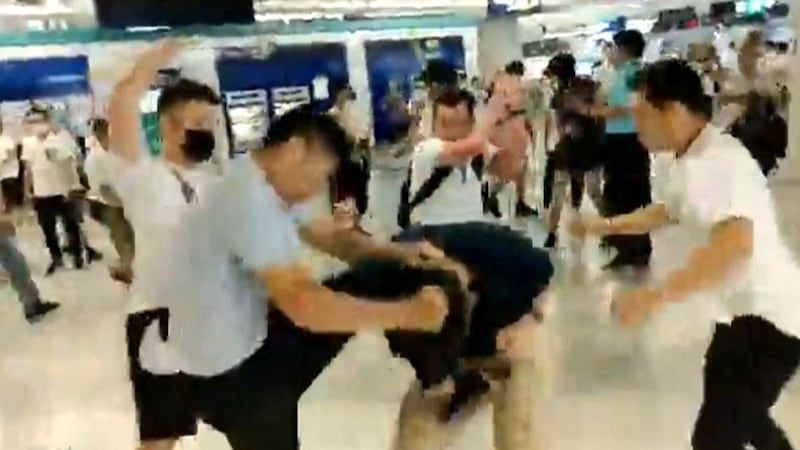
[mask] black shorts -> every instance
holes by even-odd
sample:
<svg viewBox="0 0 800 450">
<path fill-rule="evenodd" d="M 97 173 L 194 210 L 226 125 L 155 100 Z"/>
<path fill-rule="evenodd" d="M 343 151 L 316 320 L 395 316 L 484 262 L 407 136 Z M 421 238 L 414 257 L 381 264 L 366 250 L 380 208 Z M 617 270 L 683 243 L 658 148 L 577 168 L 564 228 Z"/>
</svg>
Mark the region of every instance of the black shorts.
<svg viewBox="0 0 800 450">
<path fill-rule="evenodd" d="M 142 442 L 196 435 L 197 430 L 196 409 L 194 395 L 194 383 L 191 377 L 180 373 L 172 375 L 157 375 L 143 369 L 140 362 L 139 351 L 144 334 L 148 326 L 154 322 L 159 322 L 162 331 L 166 330 L 169 318 L 167 309 L 158 309 L 129 315 L 126 322 L 127 352 L 139 433 L 139 437 Z"/>
<path fill-rule="evenodd" d="M 155 321 L 160 321 L 162 336 L 168 334 L 168 310 L 162 309 L 130 315 L 127 323 L 129 358 L 141 441 L 175 438 L 196 435 L 197 421 L 202 420 L 224 434 L 235 449 L 263 448 L 288 449 L 296 448 L 298 440 L 297 425 L 297 404 L 301 396 L 340 351 L 347 340 L 346 336 L 312 334 L 291 325 L 285 317 L 275 312 L 270 316 L 269 337 L 253 354 L 233 369 L 212 377 L 202 377 L 179 374 L 163 376 L 150 373 L 142 369 L 138 361 L 138 351 L 145 328 Z"/>
</svg>

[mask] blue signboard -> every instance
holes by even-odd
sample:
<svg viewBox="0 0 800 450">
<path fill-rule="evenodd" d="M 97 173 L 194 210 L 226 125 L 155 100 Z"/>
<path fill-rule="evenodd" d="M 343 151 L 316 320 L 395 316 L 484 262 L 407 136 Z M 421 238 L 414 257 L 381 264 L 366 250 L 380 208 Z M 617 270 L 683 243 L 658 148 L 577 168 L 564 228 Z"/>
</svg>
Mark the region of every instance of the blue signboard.
<svg viewBox="0 0 800 450">
<path fill-rule="evenodd" d="M 32 99 L 58 97 L 90 93 L 90 85 L 88 77 L 88 60 L 86 56 L 60 57 L 40 58 L 21 60 L 8 60 L 0 62 L 0 101 L 22 101 Z"/>
<path fill-rule="evenodd" d="M 327 44 L 280 46 L 265 58 L 241 57 L 223 57 L 217 61 L 217 69 L 222 92 L 258 90 L 264 90 L 270 93 L 277 89 L 306 87 L 311 91 L 315 79 L 322 76 L 332 80 L 346 81 L 349 79 L 347 67 L 346 51 L 342 43 Z M 332 99 L 315 102 L 315 108 L 321 111 L 329 109 L 332 105 Z M 275 106 L 270 97 L 270 117 L 274 116 Z"/>
<path fill-rule="evenodd" d="M 372 103 L 374 129 L 376 142 L 384 142 L 390 140 L 393 135 L 393 128 L 386 99 L 392 83 L 408 101 L 413 89 L 414 79 L 420 75 L 428 60 L 441 59 L 448 62 L 457 70 L 463 70 L 465 66 L 464 46 L 461 37 L 454 36 L 435 39 L 378 41 L 366 42 L 367 67 Z"/>
</svg>

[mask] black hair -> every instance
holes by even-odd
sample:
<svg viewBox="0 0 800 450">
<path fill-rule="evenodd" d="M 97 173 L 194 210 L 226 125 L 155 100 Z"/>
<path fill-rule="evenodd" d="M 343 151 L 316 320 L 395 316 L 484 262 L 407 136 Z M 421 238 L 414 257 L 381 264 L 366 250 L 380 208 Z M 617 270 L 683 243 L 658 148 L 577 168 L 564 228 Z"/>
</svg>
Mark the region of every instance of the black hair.
<svg viewBox="0 0 800 450">
<path fill-rule="evenodd" d="M 786 157 L 786 150 L 788 146 L 788 126 L 785 119 L 778 114 L 777 107 L 774 100 L 768 96 L 763 95 L 752 91 L 747 97 L 745 112 L 731 125 L 729 132 L 735 137 L 747 148 L 751 155 L 757 162 L 765 176 L 769 175 L 778 165 L 778 161 Z"/>
<path fill-rule="evenodd" d="M 109 130 L 109 126 L 108 121 L 104 118 L 95 118 L 91 120 L 91 125 L 92 133 L 96 136 L 108 136 Z"/>
<path fill-rule="evenodd" d="M 46 121 L 50 119 L 50 110 L 46 106 L 35 104 L 33 104 L 28 110 L 25 114 L 25 120 L 36 119 L 40 119 Z"/>
<path fill-rule="evenodd" d="M 506 74 L 511 75 L 520 76 L 524 76 L 525 72 L 525 67 L 523 62 L 519 60 L 514 60 L 505 66 L 504 70 Z"/>
<path fill-rule="evenodd" d="M 632 30 L 624 30 L 617 33 L 613 37 L 613 41 L 616 47 L 624 52 L 629 56 L 639 60 L 642 57 L 646 46 L 646 42 L 644 37 L 640 31 L 630 29 Z"/>
<path fill-rule="evenodd" d="M 572 54 L 565 52 L 553 56 L 549 61 L 545 71 L 548 76 L 556 77 L 561 87 L 567 87 L 576 76 L 576 60 Z"/>
<path fill-rule="evenodd" d="M 332 95 L 334 97 L 343 91 L 350 91 L 351 87 L 349 83 L 346 79 L 335 79 L 330 81 L 330 92 Z"/>
<path fill-rule="evenodd" d="M 157 112 L 160 116 L 175 107 L 193 101 L 205 102 L 211 105 L 216 105 L 220 104 L 220 97 L 211 87 L 203 83 L 183 78 L 181 78 L 174 83 L 167 86 L 163 89 L 158 99 L 157 106 Z"/>
<path fill-rule="evenodd" d="M 476 99 L 467 89 L 449 89 L 440 94 L 434 101 L 433 111 L 434 117 L 437 114 L 439 106 L 443 106 L 449 108 L 455 108 L 462 104 L 466 105 L 470 117 L 474 117 L 474 112 L 476 104 Z"/>
<path fill-rule="evenodd" d="M 441 59 L 433 59 L 428 62 L 422 74 L 422 79 L 426 86 L 430 86 L 434 84 L 445 86 L 456 86 L 458 83 L 458 74 L 454 67 L 449 63 Z"/>
<path fill-rule="evenodd" d="M 573 79 L 565 90 L 565 95 L 578 98 L 583 103 L 594 103 L 598 89 L 598 83 L 590 77 L 580 76 Z"/>
<path fill-rule="evenodd" d="M 294 137 L 299 137 L 322 144 L 323 148 L 340 161 L 346 160 L 349 156 L 352 144 L 346 132 L 333 117 L 326 114 L 314 113 L 311 105 L 303 105 L 292 109 L 279 117 L 272 122 L 263 141 L 262 151 L 287 142 Z"/>
<path fill-rule="evenodd" d="M 664 108 L 667 103 L 674 102 L 680 103 L 693 113 L 710 120 L 712 113 L 712 98 L 705 93 L 702 81 L 699 75 L 686 61 L 677 59 L 666 59 L 646 66 L 632 79 L 632 87 L 643 94 L 647 102 L 658 108 Z"/>
</svg>

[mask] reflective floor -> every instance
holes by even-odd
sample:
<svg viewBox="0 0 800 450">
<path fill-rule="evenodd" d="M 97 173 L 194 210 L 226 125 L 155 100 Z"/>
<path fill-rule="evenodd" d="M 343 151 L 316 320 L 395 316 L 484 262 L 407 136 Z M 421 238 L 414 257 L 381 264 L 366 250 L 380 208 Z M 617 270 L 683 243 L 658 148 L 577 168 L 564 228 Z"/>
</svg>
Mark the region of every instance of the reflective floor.
<svg viewBox="0 0 800 450">
<path fill-rule="evenodd" d="M 699 403 L 701 358 L 713 312 L 702 308 L 702 302 L 672 307 L 638 330 L 622 330 L 610 321 L 605 304 L 610 284 L 597 270 L 604 258 L 593 241 L 581 245 L 567 241 L 555 254 L 558 264 L 554 307 L 539 344 L 543 347 L 536 421 L 542 450 L 675 450 L 688 448 L 688 436 Z M 38 229 L 32 224 L 21 230 L 19 240 L 46 297 L 63 303 L 62 310 L 33 328 L 23 321 L 13 293 L 7 285 L 0 290 L 0 450 L 122 450 L 135 448 L 135 432 L 133 406 L 127 381 L 123 346 L 124 294 L 107 279 L 104 262 L 82 272 L 67 271 L 47 279 L 42 278 L 47 259 Z M 404 363 L 392 359 L 380 337 L 363 335 L 353 341 L 303 398 L 301 409 L 301 435 L 303 450 L 388 450 L 393 420 L 412 372 Z M 800 382 L 795 381 L 776 407 L 775 415 L 787 429 L 796 446 L 800 446 Z M 378 225 L 392 216 L 392 198 L 397 191 L 399 172 L 378 173 L 373 188 L 376 207 L 371 218 Z M 680 262 L 680 237 L 665 231 L 655 236 L 656 256 L 653 271 L 656 275 Z M 489 413 L 477 417 L 455 448 L 461 450 L 491 449 Z M 790 241 L 800 235 L 800 210 L 795 203 L 800 187 L 789 184 L 776 187 L 776 196 L 782 199 L 787 229 L 794 229 Z M 229 448 L 217 433 L 204 428 L 198 437 L 181 444 L 184 449 L 220 450 Z M 92 241 L 109 255 L 113 253 L 102 231 L 91 223 L 87 228 Z M 541 225 L 534 221 L 522 224 L 537 243 L 544 239 Z"/>
</svg>

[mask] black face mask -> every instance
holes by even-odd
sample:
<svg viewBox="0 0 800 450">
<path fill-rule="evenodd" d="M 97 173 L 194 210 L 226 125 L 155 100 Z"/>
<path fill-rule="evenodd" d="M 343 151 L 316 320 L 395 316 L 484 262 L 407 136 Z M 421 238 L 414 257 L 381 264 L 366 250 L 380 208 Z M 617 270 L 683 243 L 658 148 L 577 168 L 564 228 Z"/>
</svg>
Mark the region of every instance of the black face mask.
<svg viewBox="0 0 800 450">
<path fill-rule="evenodd" d="M 213 131 L 202 129 L 187 129 L 185 132 L 185 139 L 182 148 L 186 157 L 193 162 L 204 162 L 211 158 L 215 145 L 215 137 Z"/>
</svg>

